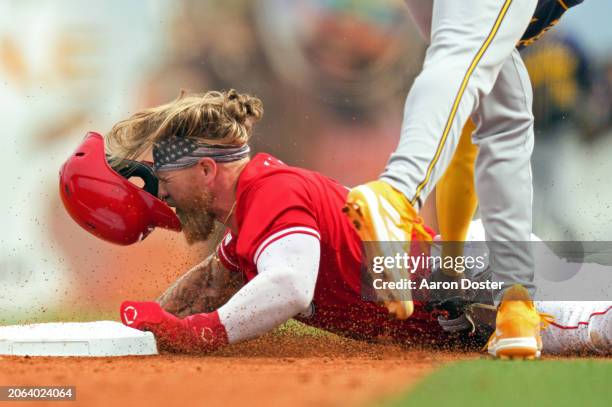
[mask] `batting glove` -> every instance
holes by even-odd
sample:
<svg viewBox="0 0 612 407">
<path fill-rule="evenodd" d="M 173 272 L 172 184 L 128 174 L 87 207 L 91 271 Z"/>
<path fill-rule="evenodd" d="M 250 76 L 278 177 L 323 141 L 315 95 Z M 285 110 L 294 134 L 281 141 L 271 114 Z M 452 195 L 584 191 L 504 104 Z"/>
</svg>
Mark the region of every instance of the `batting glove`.
<svg viewBox="0 0 612 407">
<path fill-rule="evenodd" d="M 126 326 L 153 333 L 160 348 L 166 350 L 189 353 L 201 353 L 214 350 L 228 343 L 227 333 L 219 318 L 218 312 L 195 314 L 181 319 L 163 310 L 157 302 L 145 302 L 125 301 L 121 304 L 120 311 L 121 320 Z"/>
</svg>

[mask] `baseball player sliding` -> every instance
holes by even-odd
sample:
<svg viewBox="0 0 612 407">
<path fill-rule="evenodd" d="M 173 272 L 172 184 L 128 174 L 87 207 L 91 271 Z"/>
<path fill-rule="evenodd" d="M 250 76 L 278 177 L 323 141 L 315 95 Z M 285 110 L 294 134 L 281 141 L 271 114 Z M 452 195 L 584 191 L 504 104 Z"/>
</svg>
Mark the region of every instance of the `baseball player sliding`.
<svg viewBox="0 0 612 407">
<path fill-rule="evenodd" d="M 533 144 L 532 90 L 528 74 L 517 48 L 529 45 L 555 24 L 568 8 L 579 4 L 583 0 L 405 0 L 410 12 L 423 37 L 429 44 L 421 73 L 415 80 L 406 100 L 400 141 L 380 179 L 354 188 L 347 197 L 345 211 L 364 241 L 385 242 L 391 241 L 410 242 L 423 203 L 451 163 L 464 125 L 479 149 L 472 152 L 475 157 L 475 184 L 487 241 L 496 242 L 489 247 L 494 280 L 504 282 L 503 288 L 519 284 L 526 289 L 525 295 L 534 294 L 533 273 L 533 257 L 529 243 L 532 226 L 532 186 L 530 160 Z M 530 308 L 507 308 L 502 302 L 514 294 L 500 289 L 494 293 L 496 305 L 501 303 L 497 317 L 497 331 L 489 345 L 491 354 L 532 357 L 538 353 L 540 317 Z M 443 198 L 441 224 L 444 240 L 462 240 L 476 205 L 476 199 L 463 199 L 459 207 L 448 212 L 457 195 Z M 412 300 L 397 297 L 386 303 L 389 312 L 401 319 L 409 318 L 414 310 Z M 375 255 L 387 255 L 389 245 L 382 243 L 375 251 Z M 461 278 L 452 270 L 445 270 L 448 280 Z M 462 190 L 452 190 L 446 182 L 441 189 L 446 194 Z"/>
<path fill-rule="evenodd" d="M 189 243 L 209 239 L 215 220 L 226 226 L 225 236 L 211 256 L 185 274 L 155 302 L 126 301 L 121 306 L 121 319 L 128 326 L 153 332 L 161 348 L 182 352 L 203 352 L 258 336 L 293 318 L 309 325 L 352 338 L 373 340 L 382 336 L 404 344 L 425 343 L 446 343 L 454 338 L 422 304 L 417 302 L 412 317 L 404 320 L 390 318 L 384 305 L 363 300 L 361 294 L 361 271 L 364 265 L 363 245 L 351 222 L 340 212 L 349 190 L 319 173 L 287 165 L 270 155 L 262 153 L 250 158 L 248 142 L 254 125 L 262 116 L 263 108 L 260 99 L 231 91 L 184 95 L 170 103 L 141 111 L 115 125 L 105 140 L 99 134 L 90 133 L 60 170 L 60 193 L 67 211 L 85 229 L 101 238 L 120 244 L 131 244 L 147 236 L 156 226 L 183 231 Z M 565 351 L 577 349 L 576 341 L 591 352 L 609 352 L 612 348 L 612 303 L 557 303 L 545 312 L 556 312 L 562 317 L 552 322 L 548 316 L 544 319 L 556 341 L 554 346 Z M 530 310 L 537 315 L 540 330 L 540 313 L 523 287 L 515 286 L 509 289 L 502 307 Z M 423 224 L 411 237 L 421 239 L 426 233 L 432 240 L 433 232 Z M 134 161 L 151 148 L 154 163 Z M 142 189 L 127 180 L 136 176 L 145 180 Z M 543 344 L 539 342 L 535 344 L 538 354 Z M 175 208 L 176 216 L 166 203 Z"/>
</svg>

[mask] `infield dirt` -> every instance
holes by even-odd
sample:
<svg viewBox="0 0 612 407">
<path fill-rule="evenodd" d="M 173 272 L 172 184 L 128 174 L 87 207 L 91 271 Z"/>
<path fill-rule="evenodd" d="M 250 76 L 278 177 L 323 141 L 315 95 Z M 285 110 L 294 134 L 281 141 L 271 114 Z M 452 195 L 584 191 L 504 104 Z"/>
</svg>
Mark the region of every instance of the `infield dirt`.
<svg viewBox="0 0 612 407">
<path fill-rule="evenodd" d="M 210 355 L 198 356 L 185 356 L 169 354 L 143 357 L 95 358 L 0 357 L 0 385 L 76 386 L 76 401 L 69 405 L 90 406 L 144 406 L 149 407 L 179 405 L 232 406 L 237 405 L 262 406 L 345 406 L 366 405 L 403 391 L 437 367 L 450 361 L 481 357 L 476 353 L 467 353 L 399 347 L 394 345 L 367 343 L 327 336 L 308 336 L 285 334 L 272 334 L 256 340 L 228 347 Z M 57 402 L 37 402 L 29 402 L 34 406 L 57 405 Z"/>
</svg>

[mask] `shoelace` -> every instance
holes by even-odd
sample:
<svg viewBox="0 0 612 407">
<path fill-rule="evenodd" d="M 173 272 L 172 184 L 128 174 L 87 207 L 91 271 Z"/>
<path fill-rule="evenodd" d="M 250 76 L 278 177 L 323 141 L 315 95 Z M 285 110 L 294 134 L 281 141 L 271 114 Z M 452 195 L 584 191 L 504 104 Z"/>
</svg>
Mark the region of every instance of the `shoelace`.
<svg viewBox="0 0 612 407">
<path fill-rule="evenodd" d="M 550 314 L 546 313 L 538 313 L 538 314 L 540 318 L 540 331 L 542 331 L 546 329 L 550 324 L 554 322 L 554 318 L 555 317 Z M 493 340 L 495 336 L 496 331 L 494 331 L 489 338 L 487 342 L 484 346 L 482 350 L 484 351 L 487 350 L 490 344 Z"/>
</svg>

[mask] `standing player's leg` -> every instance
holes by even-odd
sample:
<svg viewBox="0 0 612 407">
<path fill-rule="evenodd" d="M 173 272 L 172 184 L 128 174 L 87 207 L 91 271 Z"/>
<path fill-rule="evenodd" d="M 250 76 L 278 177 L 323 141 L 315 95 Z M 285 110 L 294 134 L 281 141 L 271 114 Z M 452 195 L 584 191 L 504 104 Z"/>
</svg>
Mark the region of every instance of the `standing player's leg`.
<svg viewBox="0 0 612 407">
<path fill-rule="evenodd" d="M 533 258 L 530 243 L 532 228 L 532 182 L 530 161 L 534 140 L 532 105 L 533 96 L 528 72 L 517 50 L 513 50 L 512 56 L 502 68 L 492 92 L 484 98 L 476 114 L 478 128 L 474 135 L 474 142 L 480 147 L 476 162 L 475 184 L 479 199 L 480 212 L 491 255 L 490 262 L 494 280 L 504 283 L 503 287 L 507 288 L 515 284 L 522 284 L 533 296 L 535 289 L 533 282 Z M 500 301 L 503 294 L 501 290 L 496 293 L 495 300 Z"/>
<path fill-rule="evenodd" d="M 348 196 L 346 210 L 363 240 L 410 242 L 420 206 L 445 170 L 453 155 L 462 128 L 478 105 L 478 100 L 491 91 L 501 67 L 508 58 L 531 20 L 537 0 L 514 1 L 510 0 L 435 0 L 432 8 L 431 42 L 426 55 L 422 72 L 416 79 L 406 99 L 400 142 L 380 180 L 354 188 Z M 406 307 L 394 305 L 390 308 L 401 311 L 395 315 L 405 318 L 411 313 L 405 302 Z M 406 310 L 402 315 L 402 307 Z"/>
<path fill-rule="evenodd" d="M 475 129 L 475 123 L 470 119 L 464 127 L 457 148 L 447 169 L 436 185 L 435 195 L 438 227 L 442 240 L 449 243 L 442 246 L 442 257 L 450 256 L 454 257 L 463 256 L 463 246 L 460 242 L 464 242 L 478 204 L 474 182 L 475 163 L 478 152 L 478 147 L 472 143 L 472 135 Z M 443 270 L 448 276 L 458 276 L 454 270 Z"/>
<path fill-rule="evenodd" d="M 453 265 L 463 264 L 464 248 L 464 242 L 478 204 L 474 183 L 475 162 L 478 150 L 477 146 L 472 143 L 472 135 L 475 129 L 474 121 L 470 119 L 463 128 L 457 148 L 448 167 L 436 185 L 433 195 L 429 197 L 420 213 L 429 226 L 435 224 L 441 238 L 441 255 L 443 259 L 450 258 L 456 259 L 449 265 L 447 261 L 440 265 L 440 269 L 433 272 L 430 277 L 432 282 L 457 284 L 457 288 L 452 289 L 432 291 L 429 296 L 430 306 L 448 311 L 448 318 L 453 319 L 460 316 L 454 306 L 448 304 L 458 304 L 463 303 L 465 295 L 464 289 L 459 288 L 461 279 L 465 277 L 464 270 Z M 435 201 L 435 209 L 433 214 L 429 208 L 433 197 Z M 441 304 L 445 302 L 450 309 L 444 308 Z"/>
<path fill-rule="evenodd" d="M 516 49 L 501 70 L 494 88 L 483 100 L 476 113 L 478 127 L 473 140 L 480 147 L 476 163 L 476 186 L 479 198 L 480 211 L 490 254 L 489 263 L 494 281 L 503 283 L 502 288 L 494 293 L 496 303 L 501 303 L 498 311 L 496 329 L 488 348 L 489 352 L 495 356 L 509 356 L 525 358 L 538 357 L 541 349 L 540 328 L 540 318 L 531 301 L 535 288 L 534 284 L 533 257 L 530 243 L 532 226 L 532 185 L 530 159 L 533 146 L 533 136 L 532 92 L 528 73 Z"/>
</svg>

